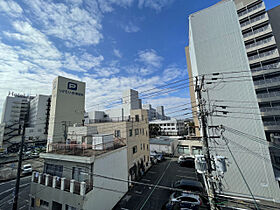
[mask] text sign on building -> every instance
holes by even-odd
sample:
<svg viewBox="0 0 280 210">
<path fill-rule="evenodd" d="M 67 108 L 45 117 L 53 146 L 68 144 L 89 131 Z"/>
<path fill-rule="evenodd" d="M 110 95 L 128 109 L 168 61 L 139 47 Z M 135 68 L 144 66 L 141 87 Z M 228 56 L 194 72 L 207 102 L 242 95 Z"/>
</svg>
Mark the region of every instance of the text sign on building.
<svg viewBox="0 0 280 210">
<path fill-rule="evenodd" d="M 77 84 L 72 82 L 68 82 L 67 89 L 72 90 L 77 90 L 78 85 Z"/>
</svg>

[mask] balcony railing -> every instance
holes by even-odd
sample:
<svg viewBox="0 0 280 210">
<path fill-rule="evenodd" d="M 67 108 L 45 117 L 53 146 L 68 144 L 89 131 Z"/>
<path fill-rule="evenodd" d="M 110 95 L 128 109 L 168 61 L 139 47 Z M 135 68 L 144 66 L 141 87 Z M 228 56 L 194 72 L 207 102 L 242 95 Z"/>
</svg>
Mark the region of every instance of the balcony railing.
<svg viewBox="0 0 280 210">
<path fill-rule="evenodd" d="M 280 126 L 280 122 L 278 121 L 263 121 L 264 126 Z"/>
<path fill-rule="evenodd" d="M 250 8 L 249 9 L 242 12 L 238 13 L 239 18 L 240 17 L 249 13 L 259 8 L 263 7 L 263 3 L 259 3 L 261 4 L 258 4 Z"/>
<path fill-rule="evenodd" d="M 274 112 L 278 111 L 279 112 L 280 111 L 280 107 L 267 107 L 265 108 L 260 108 L 260 111 L 263 112 Z"/>
<path fill-rule="evenodd" d="M 257 94 L 257 98 L 264 98 L 275 97 L 280 96 L 280 92 L 269 92 L 271 93 L 267 93 Z"/>
<path fill-rule="evenodd" d="M 64 178 L 63 178 L 56 176 L 52 176 L 48 174 L 44 174 L 34 171 L 32 174 L 32 182 L 37 183 L 43 185 L 47 187 L 58 189 L 64 191 L 83 196 L 85 195 L 93 189 L 93 185 L 89 183 L 85 182 L 79 182 L 73 179 L 71 180 Z"/>
<path fill-rule="evenodd" d="M 243 27 L 258 21 L 264 19 L 266 16 L 266 14 L 262 14 L 262 15 L 256 17 L 244 22 L 245 23 L 241 23 L 241 27 Z"/>
<path fill-rule="evenodd" d="M 280 68 L 280 62 L 277 62 L 277 63 L 266 65 L 255 68 L 250 69 L 252 70 L 250 71 L 255 72 L 262 70 L 266 70 L 271 69 Z"/>
<path fill-rule="evenodd" d="M 260 85 L 272 83 L 276 82 L 280 82 L 280 77 L 278 77 L 280 76 L 268 79 L 255 81 L 254 82 L 255 85 Z"/>
<path fill-rule="evenodd" d="M 255 30 L 251 31 L 252 32 L 248 32 L 242 35 L 244 36 L 242 37 L 246 38 L 252 35 L 257 34 L 261 32 L 266 31 L 269 27 L 269 25 L 265 25 L 267 26 L 264 26 Z"/>
<path fill-rule="evenodd" d="M 261 58 L 275 54 L 277 51 L 277 49 L 276 49 L 269 51 L 265 52 L 252 56 L 248 57 L 249 61 L 250 61 Z"/>
<path fill-rule="evenodd" d="M 269 37 L 269 38 L 261 40 L 251 44 L 245 46 L 246 48 L 247 49 L 248 49 L 261 45 L 271 42 L 273 39 L 274 41 L 273 37 Z"/>
</svg>

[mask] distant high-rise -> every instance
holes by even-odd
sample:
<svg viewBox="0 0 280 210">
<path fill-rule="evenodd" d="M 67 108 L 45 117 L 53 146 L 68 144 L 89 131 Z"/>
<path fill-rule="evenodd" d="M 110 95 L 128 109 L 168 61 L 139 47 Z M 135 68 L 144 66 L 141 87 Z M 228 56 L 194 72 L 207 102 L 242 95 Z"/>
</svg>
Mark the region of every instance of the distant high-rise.
<svg viewBox="0 0 280 210">
<path fill-rule="evenodd" d="M 51 144 L 55 143 L 64 142 L 66 137 L 67 131 L 67 127 L 76 123 L 82 124 L 84 119 L 85 99 L 85 83 L 78 81 L 59 76 L 53 81 L 53 84 L 51 106 L 49 123 L 48 134 L 48 149 L 51 150 Z"/>
</svg>

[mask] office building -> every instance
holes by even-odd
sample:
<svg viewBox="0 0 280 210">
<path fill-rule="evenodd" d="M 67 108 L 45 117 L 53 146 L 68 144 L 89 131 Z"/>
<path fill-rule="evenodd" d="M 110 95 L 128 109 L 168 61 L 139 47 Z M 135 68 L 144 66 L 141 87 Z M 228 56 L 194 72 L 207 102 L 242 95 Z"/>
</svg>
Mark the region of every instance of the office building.
<svg viewBox="0 0 280 210">
<path fill-rule="evenodd" d="M 19 146 L 21 139 L 20 132 L 19 134 L 20 123 L 24 123 L 26 124 L 28 123 L 29 101 L 33 98 L 32 96 L 28 96 L 17 94 L 12 93 L 7 96 L 3 106 L 2 112 L 0 135 L 0 147 L 6 150 L 11 151 L 16 150 Z"/>
<path fill-rule="evenodd" d="M 113 134 L 115 139 L 120 139 L 121 141 L 126 143 L 127 147 L 127 164 L 128 176 L 129 180 L 134 180 L 137 178 L 150 167 L 150 155 L 149 136 L 148 119 L 148 115 L 147 110 L 140 109 L 130 110 L 130 118 L 122 121 L 110 121 L 98 123 L 87 124 L 86 126 L 92 126 L 97 128 L 98 134 Z"/>
<path fill-rule="evenodd" d="M 169 119 L 171 120 L 158 120 L 150 121 L 149 124 L 153 125 L 157 125 L 160 127 L 160 131 L 161 135 L 163 135 L 176 136 L 185 134 L 185 129 L 184 120 L 178 120 L 174 118 Z"/>
<path fill-rule="evenodd" d="M 72 125 L 76 123 L 80 124 L 84 122 L 85 104 L 85 83 L 78 81 L 59 76 L 53 81 L 52 97 L 51 100 L 51 106 L 49 123 L 48 132 L 48 144 L 50 145 L 61 142 L 65 142 L 67 135 L 67 127 Z M 48 146 L 49 149 L 51 150 L 52 147 Z"/>
<path fill-rule="evenodd" d="M 25 131 L 25 135 L 26 139 L 25 141 L 37 143 L 41 142 L 42 143 L 46 144 L 47 140 L 47 135 L 48 129 L 49 119 L 51 100 L 51 96 L 43 95 L 37 95 L 30 101 L 29 110 L 29 114 L 28 125 Z"/>
<path fill-rule="evenodd" d="M 277 202 L 280 202 L 280 190 L 279 185 L 274 175 L 270 156 L 268 146 L 265 140 L 265 134 L 257 99 L 251 74 L 250 67 L 239 21 L 235 5 L 233 1 L 225 1 L 193 14 L 189 16 L 189 57 L 188 66 L 191 65 L 191 78 L 201 75 L 213 75 L 213 73 L 223 73 L 223 79 L 227 81 L 216 84 L 205 84 L 202 96 L 206 104 L 213 105 L 213 101 L 221 101 L 215 104 L 215 110 L 208 110 L 214 113 L 209 116 L 208 125 L 211 126 L 223 125 L 226 129 L 223 133 L 223 138 L 213 140 L 209 138 L 210 153 L 214 156 L 218 155 L 226 157 L 228 161 L 228 171 L 222 175 L 217 172 L 215 175 L 221 178 L 221 184 L 219 189 L 219 193 L 232 196 L 251 198 L 251 195 L 242 178 L 234 161 L 235 159 L 255 198 Z M 240 101 L 250 101 L 250 114 L 244 115 L 244 107 L 240 105 Z M 217 104 L 221 107 L 235 107 L 234 113 L 227 112 L 226 116 L 222 109 L 217 109 Z M 233 75 L 246 78 L 246 80 L 238 80 L 234 82 L 231 78 L 227 80 L 224 78 L 232 76 L 233 72 L 240 72 Z M 263 141 L 255 141 L 243 135 L 237 135 L 241 133 L 252 135 L 258 139 L 263 139 Z M 217 135 L 216 130 L 209 129 L 209 136 L 213 136 Z M 196 95 L 192 105 L 198 104 Z M 238 133 L 231 132 L 232 129 L 238 131 Z M 228 147 L 231 149 L 232 153 L 229 151 Z"/>
</svg>

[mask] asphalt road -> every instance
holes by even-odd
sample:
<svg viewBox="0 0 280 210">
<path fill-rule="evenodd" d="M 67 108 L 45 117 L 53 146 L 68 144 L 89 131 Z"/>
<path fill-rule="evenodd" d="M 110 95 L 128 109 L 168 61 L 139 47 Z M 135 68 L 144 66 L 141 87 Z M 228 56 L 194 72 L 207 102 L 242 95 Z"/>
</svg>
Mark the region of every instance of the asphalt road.
<svg viewBox="0 0 280 210">
<path fill-rule="evenodd" d="M 16 181 L 14 180 L 6 182 L 0 184 L 0 210 L 3 210 L 12 209 L 13 195 L 15 184 Z M 29 196 L 30 188 L 31 176 L 27 176 L 21 178 L 19 194 L 18 205 L 18 209 L 21 210 L 27 210 L 29 206 Z"/>
<path fill-rule="evenodd" d="M 135 210 L 145 209 L 154 210 L 160 210 L 162 207 L 168 200 L 172 192 L 169 190 L 140 185 L 135 185 L 114 208 L 116 210 L 126 210 L 124 209 Z M 140 182 L 152 184 L 157 184 L 161 186 L 171 187 L 171 184 L 175 181 L 182 179 L 186 179 L 199 180 L 194 168 L 181 167 L 176 163 L 177 159 L 173 159 L 169 159 L 157 164 L 152 166 L 148 172 L 144 175 Z M 170 166 L 167 168 L 168 164 Z"/>
</svg>

